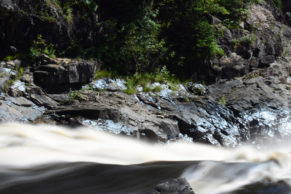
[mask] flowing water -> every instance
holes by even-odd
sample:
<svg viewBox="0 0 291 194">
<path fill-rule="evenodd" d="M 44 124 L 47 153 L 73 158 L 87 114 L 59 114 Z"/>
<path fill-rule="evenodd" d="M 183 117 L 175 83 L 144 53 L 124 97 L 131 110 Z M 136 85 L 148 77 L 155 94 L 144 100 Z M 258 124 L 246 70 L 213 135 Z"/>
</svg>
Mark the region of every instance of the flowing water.
<svg viewBox="0 0 291 194">
<path fill-rule="evenodd" d="M 153 145 L 130 138 L 107 134 L 87 128 L 69 129 L 55 126 L 41 125 L 36 126 L 13 123 L 0 124 L 0 194 L 25 194 L 54 193 L 85 194 L 108 193 L 113 194 L 122 193 L 145 193 L 152 190 L 156 185 L 169 179 L 180 177 L 186 178 L 196 193 L 201 194 L 232 193 L 242 194 L 247 193 L 285 194 L 291 193 L 291 148 L 288 141 L 279 145 L 268 145 L 258 148 L 247 146 L 234 149 L 230 149 L 183 142 Z"/>
</svg>

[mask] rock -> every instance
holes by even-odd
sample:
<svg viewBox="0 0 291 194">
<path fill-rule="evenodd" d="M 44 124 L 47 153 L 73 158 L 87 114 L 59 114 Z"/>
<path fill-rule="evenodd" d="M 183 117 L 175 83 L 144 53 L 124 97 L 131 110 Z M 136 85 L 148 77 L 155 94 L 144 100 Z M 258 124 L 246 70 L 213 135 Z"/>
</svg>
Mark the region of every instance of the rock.
<svg viewBox="0 0 291 194">
<path fill-rule="evenodd" d="M 30 97 L 31 100 L 36 104 L 40 106 L 43 106 L 50 109 L 55 108 L 58 106 L 58 103 L 47 96 L 45 95 L 31 94 Z"/>
<path fill-rule="evenodd" d="M 44 64 L 38 67 L 33 73 L 34 83 L 44 88 L 47 92 L 54 93 L 58 93 L 66 91 L 71 88 L 81 88 L 82 85 L 90 82 L 97 67 L 97 63 L 89 61 L 81 60 L 57 59 L 55 59 L 56 64 Z"/>
<path fill-rule="evenodd" d="M 289 34 L 290 28 L 282 23 L 282 16 L 279 16 L 281 12 L 277 9 L 275 5 L 269 5 L 270 2 L 264 2 L 254 5 L 250 9 L 250 15 L 247 20 L 242 23 L 245 25 L 240 25 L 240 28 L 233 29 L 231 31 L 221 24 L 215 26 L 218 33 L 222 33 L 222 36 L 218 40 L 219 47 L 223 49 L 225 53 L 225 55 L 212 61 L 212 68 L 215 79 L 223 78 L 230 79 L 238 76 L 242 76 L 257 68 L 266 68 L 276 60 L 283 52 L 283 47 L 289 46 L 285 43 L 289 42 L 290 32 Z"/>
<path fill-rule="evenodd" d="M 8 92 L 9 92 L 10 95 L 15 97 L 18 96 L 24 96 L 26 93 L 26 88 L 25 83 L 20 81 L 21 80 L 16 80 L 10 87 Z"/>
<path fill-rule="evenodd" d="M 18 106 L 28 107 L 32 107 L 34 104 L 30 101 L 23 97 L 18 97 L 14 98 L 9 98 L 10 101 L 14 104 Z"/>
<path fill-rule="evenodd" d="M 91 120 L 87 119 L 83 120 L 82 119 L 78 121 L 83 125 L 93 128 L 97 129 L 101 129 L 104 131 L 109 132 L 115 134 L 127 135 L 128 136 L 132 135 L 134 130 L 131 128 L 123 124 L 114 122 L 115 121 L 109 120 L 105 120 L 101 119 L 95 120 Z"/>
<path fill-rule="evenodd" d="M 206 16 L 208 21 L 210 22 L 208 23 L 215 24 L 219 24 L 223 22 L 218 18 L 212 15 L 208 14 Z"/>
<path fill-rule="evenodd" d="M 7 121 L 29 122 L 34 122 L 37 118 L 41 117 L 45 110 L 43 107 L 39 107 L 37 106 L 32 102 L 22 97 L 5 97 L 5 99 L 0 101 L 2 103 L 0 107 L 0 117 L 2 122 Z"/>
<path fill-rule="evenodd" d="M 284 136 L 290 136 L 291 134 L 285 130 L 289 128 L 287 123 L 291 122 L 290 116 L 291 110 L 290 103 L 290 89 L 288 89 L 288 83 L 286 83 L 289 73 L 289 62 L 280 61 L 280 63 L 274 63 L 266 70 L 259 70 L 252 73 L 248 74 L 239 80 L 235 80 L 209 86 L 210 95 L 218 101 L 223 95 L 227 102 L 227 107 L 234 115 L 235 122 L 239 123 L 240 131 L 244 131 L 245 139 L 257 143 L 265 141 L 279 141 Z"/>
<path fill-rule="evenodd" d="M 1 75 L 0 76 L 0 91 L 2 92 L 6 92 L 7 88 L 7 84 L 10 79 L 10 78 L 5 71 L 2 71 L 2 73 L 0 68 Z"/>
<path fill-rule="evenodd" d="M 288 62 L 281 61 L 271 64 L 267 69 L 259 69 L 248 74 L 243 77 L 228 81 L 226 80 L 204 87 L 203 96 L 193 96 L 190 92 L 191 88 L 179 97 L 172 93 L 151 95 L 150 93 L 139 92 L 135 95 L 128 95 L 107 85 L 102 92 L 98 91 L 90 90 L 90 87 L 79 91 L 77 99 L 72 99 L 71 104 L 60 106 L 47 106 L 51 108 L 45 115 L 51 116 L 56 119 L 56 123 L 65 124 L 72 122 L 78 125 L 84 125 L 102 129 L 113 133 L 124 134 L 148 140 L 152 142 L 161 142 L 174 141 L 180 138 L 186 138 L 196 142 L 211 144 L 221 146 L 235 147 L 248 142 L 260 143 L 262 141 L 269 139 L 273 141 L 280 141 L 282 137 L 291 135 L 289 130 L 290 116 L 290 85 L 287 80 L 290 76 L 290 66 Z M 60 103 L 66 99 L 67 94 L 56 94 L 48 96 Z M 30 93 L 47 96 L 34 88 Z M 191 84 L 194 88 L 202 86 Z M 44 102 L 36 104 L 46 105 Z M 112 82 L 107 80 L 110 86 Z M 179 98 L 185 98 L 183 101 Z"/>
<path fill-rule="evenodd" d="M 200 96 L 206 95 L 208 94 L 208 90 L 207 89 L 204 85 L 190 82 L 189 81 L 186 85 L 186 87 L 188 90 L 189 91 L 197 95 L 202 95 Z"/>
<path fill-rule="evenodd" d="M 185 178 L 176 178 L 178 179 L 173 179 L 166 182 L 160 184 L 156 186 L 154 190 L 148 193 L 149 194 L 194 194 L 194 193 L 191 187 Z"/>
<path fill-rule="evenodd" d="M 97 119 L 111 120 L 115 122 L 121 121 L 120 120 L 120 112 L 116 109 L 112 108 L 108 106 L 101 106 L 100 104 L 96 105 L 92 104 L 81 104 L 77 105 L 73 105 L 66 107 L 56 107 L 58 108 L 51 111 L 52 112 L 61 115 L 81 116 L 85 118 L 99 120 Z M 49 111 L 48 114 L 50 113 Z"/>
<path fill-rule="evenodd" d="M 160 139 L 158 135 L 152 130 L 146 129 L 141 129 L 143 130 L 139 130 L 136 135 L 137 135 L 137 138 L 140 139 L 150 142 L 157 143 L 155 142 L 159 142 Z"/>
<path fill-rule="evenodd" d="M 89 88 L 91 86 L 94 90 L 101 91 L 99 90 L 116 91 L 122 91 L 126 89 L 126 84 L 125 80 L 118 79 L 102 78 L 103 79 L 96 80 L 89 84 Z"/>
</svg>

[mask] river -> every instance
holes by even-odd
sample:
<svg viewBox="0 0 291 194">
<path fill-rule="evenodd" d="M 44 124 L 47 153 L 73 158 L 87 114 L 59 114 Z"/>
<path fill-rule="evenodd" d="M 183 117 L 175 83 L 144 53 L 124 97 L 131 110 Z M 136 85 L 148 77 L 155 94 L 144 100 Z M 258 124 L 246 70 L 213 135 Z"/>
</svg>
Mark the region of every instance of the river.
<svg viewBox="0 0 291 194">
<path fill-rule="evenodd" d="M 287 140 L 279 145 L 267 144 L 259 147 L 245 146 L 237 148 L 226 148 L 182 142 L 152 145 L 148 143 L 139 141 L 133 138 L 117 136 L 87 128 L 72 129 L 46 125 L 30 125 L 14 123 L 5 123 L 0 125 L 0 194 L 57 193 L 113 193 L 145 193 L 161 182 L 172 178 L 183 177 L 187 179 L 196 194 L 249 193 L 277 193 L 281 194 L 291 193 L 291 147 Z"/>
</svg>

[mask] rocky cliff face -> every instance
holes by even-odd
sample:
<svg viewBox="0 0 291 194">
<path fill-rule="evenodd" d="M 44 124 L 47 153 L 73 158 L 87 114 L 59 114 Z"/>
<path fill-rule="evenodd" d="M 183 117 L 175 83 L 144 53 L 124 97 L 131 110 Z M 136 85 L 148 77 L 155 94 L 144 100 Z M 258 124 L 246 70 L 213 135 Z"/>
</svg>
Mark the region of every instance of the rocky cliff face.
<svg viewBox="0 0 291 194">
<path fill-rule="evenodd" d="M 289 38 L 291 34 L 290 30 L 284 23 L 284 14 L 275 6 L 264 1 L 251 7 L 248 19 L 240 24 L 239 28 L 230 30 L 219 21 L 217 21 L 214 25 L 221 34 L 221 38 L 219 38 L 219 44 L 226 52 L 226 56 L 221 57 L 220 59 L 216 59 L 212 61 L 214 70 L 216 74 L 220 74 L 222 78 L 232 78 L 236 76 L 241 76 L 258 68 L 263 68 L 267 67 L 277 59 L 280 55 L 286 55 L 284 49 L 290 42 Z"/>
<path fill-rule="evenodd" d="M 72 40 L 78 40 L 89 46 L 94 45 L 98 35 L 99 29 L 97 24 L 98 20 L 98 16 L 93 14 L 88 15 L 84 18 L 86 10 L 82 8 L 71 10 L 74 14 L 65 13 L 55 1 L 45 0 L 36 1 L 28 0 L 0 0 L 0 43 L 1 57 L 8 55 L 15 54 L 16 51 L 21 52 L 28 50 L 34 40 L 36 40 L 37 35 L 42 34 L 46 41 L 54 44 L 56 48 L 62 49 L 66 48 L 71 44 Z"/>
<path fill-rule="evenodd" d="M 248 142 L 258 143 L 265 140 L 276 142 L 290 136 L 291 88 L 290 42 L 291 38 L 291 28 L 281 22 L 283 15 L 275 8 L 265 1 L 251 8 L 249 19 L 240 25 L 240 29 L 230 30 L 218 23 L 214 26 L 223 33 L 218 43 L 227 53 L 221 58 L 213 61 L 214 74 L 216 78 L 225 78 L 212 85 L 206 86 L 191 83 L 178 85 L 177 89 L 172 89 L 168 84 L 153 83 L 162 90 L 155 93 L 143 93 L 142 86 L 138 87 L 138 93 L 134 95 L 128 95 L 123 92 L 126 88 L 125 81 L 121 79 L 112 79 L 106 78 L 92 81 L 94 69 L 98 68 L 98 64 L 91 61 L 74 60 L 57 58 L 51 59 L 45 56 L 41 60 L 40 66 L 33 71 L 26 69 L 23 74 L 18 76 L 15 68 L 20 61 L 1 62 L 1 76 L 0 81 L 2 90 L 0 101 L 1 105 L 0 109 L 1 121 L 15 120 L 29 122 L 43 122 L 76 126 L 85 125 L 93 128 L 97 126 L 114 133 L 127 135 L 156 142 L 183 140 L 226 146 L 236 146 Z M 52 10 L 58 20 L 53 22 L 46 20 L 35 13 L 36 7 L 25 6 L 30 4 L 24 1 L 1 0 L 0 5 L 1 10 L 0 19 L 0 25 L 3 26 L 0 39 L 3 49 L 13 46 L 20 49 L 21 41 L 33 41 L 32 36 L 42 30 L 49 28 L 53 30 L 48 36 L 54 41 L 66 42 L 65 40 L 84 32 L 74 30 L 74 23 L 70 26 L 59 13 L 57 8 Z M 27 33 L 23 33 L 22 28 L 26 24 Z M 71 91 L 77 87 L 83 86 L 81 90 Z M 91 19 L 87 25 L 97 20 Z M 29 14 L 21 12 L 30 10 Z M 85 34 L 90 32 L 85 30 Z"/>
</svg>

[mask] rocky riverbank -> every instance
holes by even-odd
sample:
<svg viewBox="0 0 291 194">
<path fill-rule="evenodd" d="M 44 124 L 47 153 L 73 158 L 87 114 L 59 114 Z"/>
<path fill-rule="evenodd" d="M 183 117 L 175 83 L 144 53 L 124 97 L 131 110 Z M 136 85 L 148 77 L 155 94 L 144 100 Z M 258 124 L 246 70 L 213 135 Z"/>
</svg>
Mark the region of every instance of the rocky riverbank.
<svg viewBox="0 0 291 194">
<path fill-rule="evenodd" d="M 223 81 L 207 86 L 192 83 L 180 84 L 174 89 L 166 84 L 154 83 L 153 87 L 158 86 L 162 89 L 157 92 L 143 92 L 141 85 L 136 94 L 130 95 L 124 92 L 126 86 L 124 80 L 105 78 L 92 81 L 93 71 L 98 65 L 88 61 L 72 61 L 65 59 L 55 59 L 53 64 L 40 65 L 39 69 L 32 72 L 26 68 L 19 79 L 10 84 L 6 81 L 14 78 L 17 74 L 13 69 L 16 65 L 17 61 L 2 62 L 1 71 L 3 75 L 0 80 L 5 83 L 2 87 L 0 112 L 2 121 L 20 121 L 36 123 L 42 122 L 61 125 L 78 126 L 82 125 L 104 129 L 109 132 L 143 138 L 156 142 L 164 142 L 182 139 L 189 141 L 207 143 L 225 146 L 236 146 L 246 143 L 258 143 L 265 140 L 277 142 L 290 135 L 290 107 L 291 97 L 290 93 L 291 81 L 289 60 L 283 59 L 272 64 L 267 68 L 254 71 L 242 77 L 227 81 Z M 42 75 L 47 77 L 45 86 L 41 83 Z M 64 91 L 58 91 L 59 87 Z M 70 69 L 66 70 L 69 65 Z"/>
</svg>

